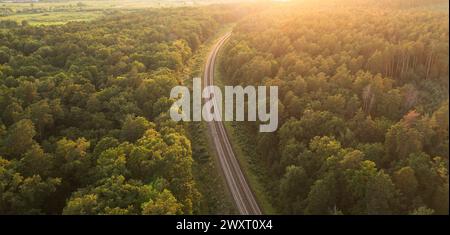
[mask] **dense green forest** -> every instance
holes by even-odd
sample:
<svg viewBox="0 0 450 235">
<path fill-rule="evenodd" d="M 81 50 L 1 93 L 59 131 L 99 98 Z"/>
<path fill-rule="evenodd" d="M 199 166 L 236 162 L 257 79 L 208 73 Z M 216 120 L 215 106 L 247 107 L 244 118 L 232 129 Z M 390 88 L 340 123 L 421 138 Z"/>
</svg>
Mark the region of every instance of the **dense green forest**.
<svg viewBox="0 0 450 235">
<path fill-rule="evenodd" d="M 344 4 L 312 8 L 301 6 L 279 7 L 248 17 L 237 25 L 230 40 L 221 55 L 221 72 L 225 84 L 256 85 L 275 85 L 279 87 L 280 124 L 277 133 L 258 133 L 258 123 L 241 123 L 239 128 L 257 137 L 254 148 L 257 153 L 254 160 L 263 168 L 265 188 L 278 212 L 290 214 L 448 214 L 449 188 L 448 174 L 449 138 L 449 109 L 448 97 L 449 75 L 449 43 L 448 6 L 441 11 L 429 6 L 387 4 L 381 8 L 379 3 L 368 6 L 369 1 L 359 1 L 367 4 L 349 6 Z M 402 1 L 406 3 L 415 3 L 420 1 Z"/>
<path fill-rule="evenodd" d="M 260 133 L 257 122 L 232 123 L 230 135 L 236 155 L 246 154 L 250 164 L 241 164 L 244 171 L 258 170 L 250 182 L 263 185 L 251 185 L 257 197 L 264 193 L 264 203 L 276 214 L 449 214 L 449 206 L 449 23 L 448 2 L 441 0 L 306 0 L 297 2 L 243 4 L 108 11 L 81 23 L 63 20 L 56 25 L 36 25 L 19 17 L 18 9 L 0 8 L 0 13 L 13 18 L 0 18 L 0 214 L 194 214 L 235 213 L 215 158 L 205 122 L 182 123 L 172 121 L 168 113 L 173 101 L 169 97 L 171 89 L 180 84 L 189 85 L 192 77 L 201 75 L 210 45 L 232 27 L 231 37 L 220 51 L 217 72 L 220 85 L 256 85 L 279 86 L 279 127 L 275 133 Z M 236 151 L 235 139 L 245 138 L 245 149 Z M 69 11 L 86 12 L 87 6 L 74 6 Z"/>
<path fill-rule="evenodd" d="M 0 214 L 189 214 L 196 213 L 201 196 L 193 176 L 192 167 L 193 163 L 192 148 L 183 123 L 174 123 L 168 116 L 168 110 L 172 102 L 169 98 L 171 88 L 182 82 L 188 61 L 203 43 L 215 33 L 219 26 L 236 18 L 238 14 L 229 7 L 213 7 L 189 8 L 155 9 L 132 14 L 117 14 L 87 23 L 70 23 L 60 26 L 34 27 L 9 21 L 0 24 Z"/>
</svg>

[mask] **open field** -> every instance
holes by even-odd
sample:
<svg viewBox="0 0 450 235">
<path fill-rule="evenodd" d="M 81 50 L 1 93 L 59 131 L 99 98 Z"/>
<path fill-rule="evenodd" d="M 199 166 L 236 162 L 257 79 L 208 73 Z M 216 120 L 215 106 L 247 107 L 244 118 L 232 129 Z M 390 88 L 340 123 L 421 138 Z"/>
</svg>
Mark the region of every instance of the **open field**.
<svg viewBox="0 0 450 235">
<path fill-rule="evenodd" d="M 179 6 L 192 6 L 224 2 L 226 1 L 214 1 L 202 0 L 198 1 L 182 0 L 171 0 L 167 1 L 149 0 L 113 0 L 109 1 L 103 0 L 85 0 L 77 1 L 67 0 L 69 1 L 47 2 L 32 2 L 16 3 L 5 1 L 0 1 L 0 20 L 12 20 L 20 23 L 26 21 L 32 25 L 48 25 L 63 24 L 72 21 L 88 21 L 118 11 L 134 11 L 152 7 L 153 8 L 161 8 Z"/>
</svg>

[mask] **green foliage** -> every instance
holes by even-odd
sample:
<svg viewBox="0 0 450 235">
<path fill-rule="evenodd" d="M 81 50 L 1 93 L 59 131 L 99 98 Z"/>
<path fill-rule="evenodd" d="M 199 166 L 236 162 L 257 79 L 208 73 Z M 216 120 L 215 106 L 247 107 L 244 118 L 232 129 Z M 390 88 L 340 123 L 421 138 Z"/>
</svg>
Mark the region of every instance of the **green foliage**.
<svg viewBox="0 0 450 235">
<path fill-rule="evenodd" d="M 63 211 L 63 214 L 107 214 L 111 212 L 111 210 L 116 211 L 121 211 L 121 214 L 139 214 L 141 209 L 141 204 L 149 200 L 152 196 L 152 187 L 144 185 L 138 182 L 126 181 L 124 177 L 119 175 L 106 178 L 98 183 L 98 185 L 79 190 L 72 195 Z"/>
<path fill-rule="evenodd" d="M 176 199 L 171 193 L 171 192 L 165 189 L 164 191 L 157 195 L 155 199 L 145 203 L 142 206 L 142 214 L 151 215 L 174 215 L 182 213 L 182 205 L 178 203 Z"/>
<path fill-rule="evenodd" d="M 0 158 L 0 211 L 4 214 L 39 214 L 44 212 L 43 210 L 46 206 L 45 202 L 51 198 L 51 194 L 55 192 L 56 188 L 60 185 L 62 179 L 56 178 L 49 178 L 43 179 L 40 175 L 35 175 L 28 177 L 23 176 L 17 169 L 17 163 L 15 160 L 9 161 L 1 157 Z"/>
<path fill-rule="evenodd" d="M 222 76 L 226 84 L 279 86 L 280 128 L 273 134 L 258 133 L 252 124 L 247 124 L 250 136 L 257 136 L 259 155 L 251 157 L 270 176 L 265 184 L 279 212 L 294 214 L 448 214 L 448 105 L 448 23 L 448 13 L 406 5 L 404 1 L 359 1 L 361 8 L 341 1 L 345 7 L 329 7 L 335 3 L 325 1 L 293 4 L 288 7 L 280 6 L 248 17 L 238 23 L 223 53 L 220 65 Z M 419 1 L 417 7 L 436 2 Z M 306 11 L 304 5 L 310 6 Z"/>
<path fill-rule="evenodd" d="M 146 130 L 151 128 L 152 126 L 154 129 L 154 125 L 147 121 L 145 118 L 141 117 L 137 117 L 127 116 L 123 124 L 122 125 L 121 135 L 122 139 L 127 141 L 134 142 L 138 139 L 144 134 Z"/>
<path fill-rule="evenodd" d="M 13 157 L 17 157 L 26 152 L 35 142 L 33 138 L 36 134 L 33 122 L 28 119 L 23 119 L 9 127 L 5 137 L 2 142 L 2 146 L 3 150 L 2 151 L 5 155 Z"/>
<path fill-rule="evenodd" d="M 118 13 L 90 22 L 73 22 L 62 26 L 42 27 L 32 27 L 25 23 L 21 25 L 0 21 L 0 134 L 0 177 L 0 214 L 28 214 L 32 213 L 71 214 L 193 214 L 201 198 L 192 174 L 193 163 L 191 144 L 184 130 L 184 124 L 174 123 L 168 120 L 167 113 L 172 102 L 169 98 L 171 88 L 178 85 L 188 69 L 189 61 L 201 44 L 207 41 L 221 24 L 236 19 L 231 7 L 220 8 L 213 6 L 185 9 L 151 9 L 128 14 Z"/>
</svg>

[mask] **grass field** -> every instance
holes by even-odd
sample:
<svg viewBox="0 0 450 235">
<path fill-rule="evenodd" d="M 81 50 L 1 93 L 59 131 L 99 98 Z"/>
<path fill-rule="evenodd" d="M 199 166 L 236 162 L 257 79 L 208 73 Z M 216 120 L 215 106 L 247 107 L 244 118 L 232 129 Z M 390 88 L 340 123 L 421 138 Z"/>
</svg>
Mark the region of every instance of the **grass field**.
<svg viewBox="0 0 450 235">
<path fill-rule="evenodd" d="M 192 6 L 213 3 L 219 3 L 221 0 L 214 1 L 202 0 L 193 1 L 189 0 L 130 0 L 78 0 L 73 1 L 69 0 L 68 1 L 54 2 L 15 3 L 7 2 L 0 2 L 0 20 L 12 20 L 20 23 L 25 20 L 32 25 L 48 25 L 63 24 L 72 21 L 89 21 L 108 14 L 115 11 L 133 11 L 148 8 L 172 7 L 179 6 Z"/>
<path fill-rule="evenodd" d="M 31 14 L 20 14 L 4 17 L 0 17 L 0 20 L 11 20 L 19 22 L 26 21 L 31 25 L 54 25 L 63 24 L 68 22 L 79 21 L 89 21 L 97 18 L 103 15 L 103 12 L 51 12 L 53 13 Z"/>
</svg>

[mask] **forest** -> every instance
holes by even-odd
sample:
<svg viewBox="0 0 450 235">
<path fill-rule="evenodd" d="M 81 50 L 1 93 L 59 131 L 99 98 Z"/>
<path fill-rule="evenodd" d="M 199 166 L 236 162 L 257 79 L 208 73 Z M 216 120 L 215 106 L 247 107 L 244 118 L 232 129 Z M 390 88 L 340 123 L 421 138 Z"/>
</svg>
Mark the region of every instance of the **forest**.
<svg viewBox="0 0 450 235">
<path fill-rule="evenodd" d="M 182 7 L 152 8 L 129 11 L 108 11 L 84 21 L 58 22 L 54 25 L 39 25 L 17 18 L 18 9 L 0 8 L 0 14 L 8 15 L 0 19 L 0 214 L 94 215 L 160 215 L 236 213 L 219 168 L 205 123 L 174 122 L 168 114 L 174 100 L 169 98 L 171 89 L 178 85 L 188 85 L 192 77 L 201 76 L 209 48 L 222 33 L 232 31 L 231 36 L 220 50 L 216 64 L 217 83 L 234 86 L 261 85 L 278 87 L 279 126 L 275 133 L 259 133 L 260 122 L 235 122 L 226 130 L 245 176 L 258 175 L 249 181 L 259 204 L 263 195 L 272 208 L 262 213 L 316 215 L 344 215 L 387 214 L 436 215 L 449 213 L 449 20 L 448 1 L 438 0 L 306 0 L 297 2 L 273 2 Z M 237 150 L 236 139 L 245 139 L 246 151 Z M 79 14 L 84 6 L 73 6 L 69 10 Z"/>
<path fill-rule="evenodd" d="M 155 9 L 133 14 L 118 14 L 91 22 L 74 22 L 59 26 L 36 27 L 12 23 L 0 23 L 0 214 L 195 214 L 200 202 L 200 196 L 192 171 L 192 147 L 183 124 L 172 122 L 167 112 L 172 102 L 169 98 L 171 88 L 182 82 L 188 61 L 201 45 L 213 35 L 219 26 L 232 20 L 237 16 L 231 7 L 185 8 L 173 8 L 162 10 Z"/>
<path fill-rule="evenodd" d="M 258 133 L 257 124 L 246 122 L 238 125 L 240 131 L 248 132 L 248 136 L 255 136 L 253 161 L 263 169 L 262 183 L 277 213 L 289 214 L 448 214 L 449 188 L 448 176 L 449 136 L 449 105 L 448 96 L 449 74 L 449 39 L 448 10 L 438 10 L 420 5 L 400 8 L 395 4 L 389 7 L 381 7 L 377 4 L 367 5 L 356 5 L 322 6 L 313 8 L 297 7 L 279 7 L 250 16 L 239 22 L 233 31 L 233 35 L 223 51 L 221 58 L 221 73 L 225 84 L 279 86 L 280 125 L 277 133 Z"/>
</svg>

